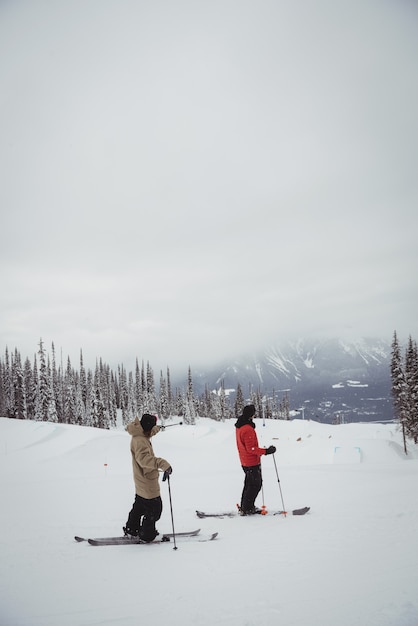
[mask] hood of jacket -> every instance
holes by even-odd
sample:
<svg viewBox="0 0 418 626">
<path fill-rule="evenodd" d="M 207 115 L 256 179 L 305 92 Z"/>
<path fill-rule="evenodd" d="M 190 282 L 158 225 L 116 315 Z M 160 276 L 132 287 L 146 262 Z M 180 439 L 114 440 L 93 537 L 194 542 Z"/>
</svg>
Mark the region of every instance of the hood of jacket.
<svg viewBox="0 0 418 626">
<path fill-rule="evenodd" d="M 239 416 L 235 424 L 235 428 L 239 429 L 240 428 L 246 425 L 248 425 L 255 429 L 256 427 L 255 423 L 249 418 L 243 415 L 242 415 L 240 416 Z"/>
<path fill-rule="evenodd" d="M 148 438 L 143 429 L 141 425 L 140 421 L 137 416 L 134 421 L 128 424 L 125 430 L 132 436 L 140 436 Z M 149 438 L 160 432 L 160 426 L 154 426 L 150 432 Z"/>
</svg>

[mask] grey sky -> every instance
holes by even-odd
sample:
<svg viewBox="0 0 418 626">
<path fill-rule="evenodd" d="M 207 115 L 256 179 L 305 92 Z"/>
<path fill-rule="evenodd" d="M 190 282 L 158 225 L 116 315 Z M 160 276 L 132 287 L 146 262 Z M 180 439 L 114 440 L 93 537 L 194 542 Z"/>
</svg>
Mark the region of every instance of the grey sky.
<svg viewBox="0 0 418 626">
<path fill-rule="evenodd" d="M 112 365 L 122 361 L 129 370 L 137 356 L 157 367 L 207 364 L 278 339 L 311 333 L 392 336 L 393 330 L 418 337 L 417 237 L 418 161 L 418 11 L 415 2 L 376 0 L 256 0 L 153 0 L 25 1 L 0 3 L 0 142 L 1 273 L 0 344 L 32 357 L 40 336 L 77 362 L 80 347 L 89 365 L 99 356 Z"/>
</svg>

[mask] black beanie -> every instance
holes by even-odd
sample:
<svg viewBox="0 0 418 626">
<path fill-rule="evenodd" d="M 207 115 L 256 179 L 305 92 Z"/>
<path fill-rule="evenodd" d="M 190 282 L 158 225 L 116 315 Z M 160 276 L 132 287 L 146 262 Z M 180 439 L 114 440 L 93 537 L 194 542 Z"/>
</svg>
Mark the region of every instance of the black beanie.
<svg viewBox="0 0 418 626">
<path fill-rule="evenodd" d="M 255 415 L 255 406 L 252 404 L 245 406 L 243 410 L 243 416 L 244 418 L 249 420 L 250 419 Z"/>
<path fill-rule="evenodd" d="M 157 419 L 154 415 L 152 415 L 145 413 L 142 417 L 140 421 L 140 423 L 144 431 L 144 432 L 148 432 L 152 430 L 152 428 L 156 425 Z"/>
</svg>

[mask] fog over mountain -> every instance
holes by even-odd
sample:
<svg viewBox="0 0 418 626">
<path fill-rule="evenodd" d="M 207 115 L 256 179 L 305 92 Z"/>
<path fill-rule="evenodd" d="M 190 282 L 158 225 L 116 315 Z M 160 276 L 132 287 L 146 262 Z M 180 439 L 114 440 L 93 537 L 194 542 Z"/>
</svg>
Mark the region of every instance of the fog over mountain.
<svg viewBox="0 0 418 626">
<path fill-rule="evenodd" d="M 393 418 L 390 371 L 391 347 L 390 342 L 376 338 L 364 338 L 349 341 L 337 338 L 311 339 L 302 339 L 277 343 L 261 351 L 233 359 L 205 372 L 193 372 L 195 391 L 201 391 L 205 385 L 218 390 L 223 385 L 233 400 L 236 388 L 240 383 L 245 397 L 249 398 L 252 391 L 259 391 L 268 398 L 288 395 L 291 410 L 304 409 L 300 411 L 302 417 L 332 422 L 338 417 L 343 421 L 384 420 Z"/>
</svg>

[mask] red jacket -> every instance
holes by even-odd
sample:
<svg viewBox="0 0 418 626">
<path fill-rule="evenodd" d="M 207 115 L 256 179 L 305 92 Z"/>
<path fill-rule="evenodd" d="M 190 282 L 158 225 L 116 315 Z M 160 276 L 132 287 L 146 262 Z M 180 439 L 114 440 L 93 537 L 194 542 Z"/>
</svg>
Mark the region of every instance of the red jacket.
<svg viewBox="0 0 418 626">
<path fill-rule="evenodd" d="M 266 449 L 258 447 L 258 439 L 254 427 L 248 422 L 240 426 L 236 426 L 236 441 L 239 455 L 242 467 L 250 467 L 255 466 L 260 464 L 260 456 L 265 455 Z"/>
</svg>

